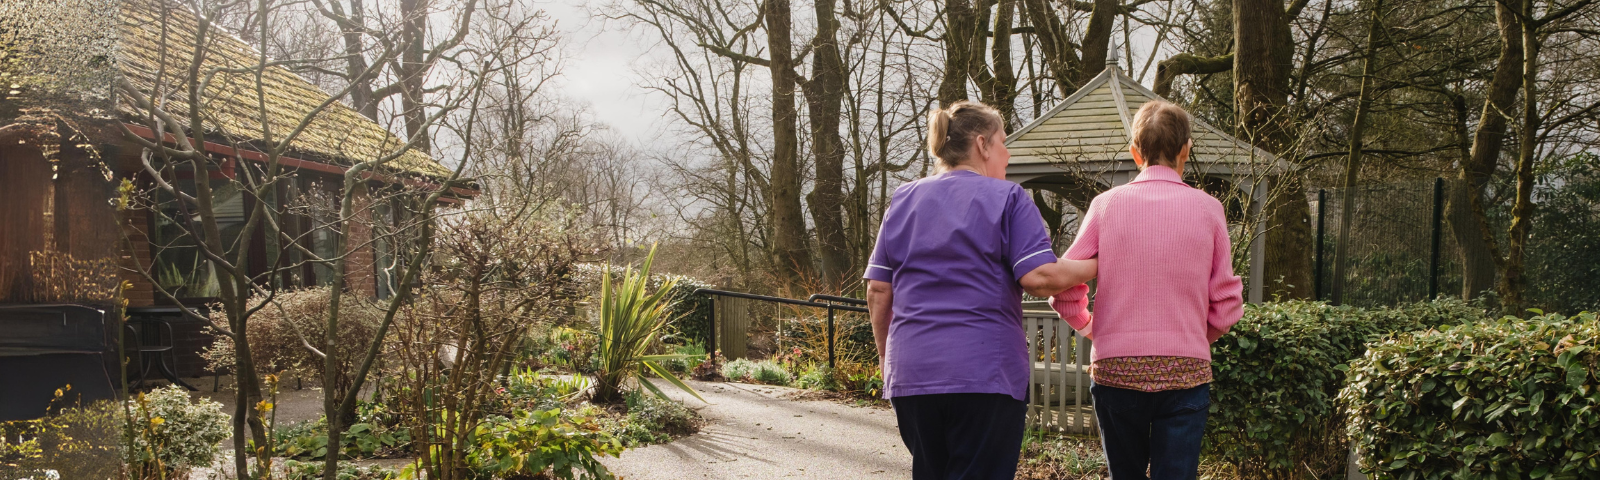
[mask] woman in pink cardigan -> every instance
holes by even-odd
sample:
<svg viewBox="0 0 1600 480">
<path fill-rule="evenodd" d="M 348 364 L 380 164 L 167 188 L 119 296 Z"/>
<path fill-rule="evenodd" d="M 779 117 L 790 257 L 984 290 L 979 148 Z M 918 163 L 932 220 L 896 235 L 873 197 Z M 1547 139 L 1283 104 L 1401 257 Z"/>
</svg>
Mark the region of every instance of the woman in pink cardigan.
<svg viewBox="0 0 1600 480">
<path fill-rule="evenodd" d="M 1087 286 L 1080 285 L 1051 298 L 1052 307 L 1073 327 L 1092 340 L 1091 391 L 1112 480 L 1146 479 L 1146 468 L 1154 479 L 1196 479 L 1199 454 L 1210 402 L 1210 343 L 1224 334 L 1242 315 L 1241 279 L 1233 274 L 1227 222 L 1219 200 L 1182 182 L 1182 173 L 1191 149 L 1189 114 L 1168 102 L 1152 101 L 1142 107 L 1133 120 L 1131 153 L 1141 172 L 1134 181 L 1099 194 L 1090 204 L 1077 237 L 1063 258 L 1076 260 L 1098 258 L 1098 283 L 1094 313 L 1087 311 Z"/>
</svg>

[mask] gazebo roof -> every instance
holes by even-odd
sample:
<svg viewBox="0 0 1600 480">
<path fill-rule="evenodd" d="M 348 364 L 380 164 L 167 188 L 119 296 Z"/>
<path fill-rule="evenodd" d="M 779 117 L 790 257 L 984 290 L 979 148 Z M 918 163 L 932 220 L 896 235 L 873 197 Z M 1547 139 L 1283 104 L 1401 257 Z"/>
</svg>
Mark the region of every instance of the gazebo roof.
<svg viewBox="0 0 1600 480">
<path fill-rule="evenodd" d="M 1132 157 L 1127 148 L 1131 140 L 1129 125 L 1140 106 L 1153 99 L 1163 99 L 1123 73 L 1112 63 L 1105 70 L 1063 101 L 1008 137 L 1007 146 L 1011 154 L 1011 165 L 1015 170 L 1045 172 L 1044 167 L 1053 169 L 1074 164 L 1099 164 L 1096 171 L 1132 170 Z M 1277 157 L 1238 139 L 1207 123 L 1192 116 L 1194 146 L 1191 151 L 1191 164 L 1206 170 L 1220 170 L 1233 173 L 1240 164 L 1275 168 L 1282 163 Z"/>
</svg>

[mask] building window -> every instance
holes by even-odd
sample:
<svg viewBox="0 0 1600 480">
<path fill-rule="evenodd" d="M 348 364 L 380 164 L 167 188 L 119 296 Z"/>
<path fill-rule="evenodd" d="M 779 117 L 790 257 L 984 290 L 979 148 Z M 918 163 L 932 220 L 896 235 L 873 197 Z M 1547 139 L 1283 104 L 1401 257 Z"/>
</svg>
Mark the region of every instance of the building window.
<svg viewBox="0 0 1600 480">
<path fill-rule="evenodd" d="M 180 299 L 202 299 L 215 298 L 219 291 L 219 273 L 200 248 L 203 231 L 200 214 L 194 205 L 181 205 L 177 199 L 164 190 L 158 190 L 157 203 L 150 238 L 155 259 L 154 276 L 159 287 Z M 235 259 L 240 246 L 239 238 L 246 221 L 245 198 L 230 180 L 210 180 L 213 197 L 213 208 L 221 237 L 222 254 Z M 190 195 L 196 194 L 194 177 L 184 178 L 180 170 L 180 179 L 172 182 L 173 186 Z"/>
</svg>

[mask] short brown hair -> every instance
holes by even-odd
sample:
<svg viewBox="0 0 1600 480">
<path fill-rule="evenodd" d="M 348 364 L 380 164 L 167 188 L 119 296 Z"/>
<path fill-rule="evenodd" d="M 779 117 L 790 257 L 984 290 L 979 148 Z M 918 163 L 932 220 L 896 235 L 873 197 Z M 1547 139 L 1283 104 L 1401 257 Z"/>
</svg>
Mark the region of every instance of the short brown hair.
<svg viewBox="0 0 1600 480">
<path fill-rule="evenodd" d="M 1144 104 L 1133 118 L 1131 135 L 1132 143 L 1139 151 L 1146 162 L 1151 165 L 1158 164 L 1175 166 L 1177 157 L 1191 137 L 1191 125 L 1188 113 L 1182 108 L 1166 101 L 1153 100 Z"/>
<path fill-rule="evenodd" d="M 928 153 L 940 159 L 941 164 L 949 168 L 963 163 L 977 135 L 990 135 L 1000 130 L 1002 126 L 1002 119 L 998 110 L 982 103 L 963 100 L 954 103 L 947 108 L 929 111 Z"/>
</svg>

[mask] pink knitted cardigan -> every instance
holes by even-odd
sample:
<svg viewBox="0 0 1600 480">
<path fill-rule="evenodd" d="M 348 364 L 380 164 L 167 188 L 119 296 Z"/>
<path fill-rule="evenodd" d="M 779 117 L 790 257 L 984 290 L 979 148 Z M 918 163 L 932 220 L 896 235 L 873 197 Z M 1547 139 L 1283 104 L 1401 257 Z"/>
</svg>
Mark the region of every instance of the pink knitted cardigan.
<svg viewBox="0 0 1600 480">
<path fill-rule="evenodd" d="M 1087 285 L 1079 285 L 1049 299 L 1051 306 L 1073 327 L 1093 340 L 1092 359 L 1138 356 L 1179 356 L 1211 360 L 1209 344 L 1221 336 L 1242 316 L 1242 283 L 1233 272 L 1227 223 L 1221 203 L 1207 193 L 1184 184 L 1176 170 L 1163 166 L 1151 166 L 1126 185 L 1115 187 L 1094 198 L 1082 222 L 1079 235 L 1063 257 L 1078 260 L 1098 257 L 1098 280 L 1094 313 L 1088 312 Z"/>
</svg>

